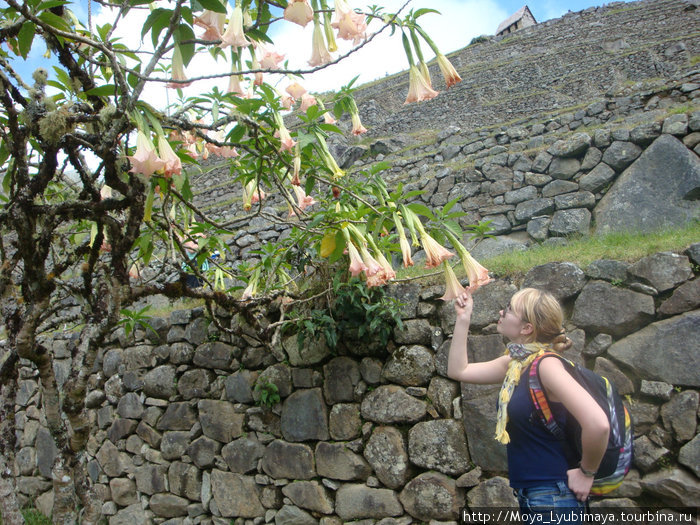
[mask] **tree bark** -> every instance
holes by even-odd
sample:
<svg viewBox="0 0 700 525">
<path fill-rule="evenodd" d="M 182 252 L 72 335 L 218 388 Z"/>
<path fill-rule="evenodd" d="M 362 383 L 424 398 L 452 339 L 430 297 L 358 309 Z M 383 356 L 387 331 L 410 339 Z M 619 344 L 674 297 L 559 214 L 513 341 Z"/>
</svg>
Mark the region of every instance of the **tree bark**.
<svg viewBox="0 0 700 525">
<path fill-rule="evenodd" d="M 15 450 L 15 405 L 17 381 L 17 356 L 11 349 L 2 358 L 0 381 L 0 492 L 0 514 L 2 518 L 2 523 L 6 525 L 24 525 L 25 521 L 21 513 L 16 495 L 16 470 L 14 466 Z"/>
</svg>

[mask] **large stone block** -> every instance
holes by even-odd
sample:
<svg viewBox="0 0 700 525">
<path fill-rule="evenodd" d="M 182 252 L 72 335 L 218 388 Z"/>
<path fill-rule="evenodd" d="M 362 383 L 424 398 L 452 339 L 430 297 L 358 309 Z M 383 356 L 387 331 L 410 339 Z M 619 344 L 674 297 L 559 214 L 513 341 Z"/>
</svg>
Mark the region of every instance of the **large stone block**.
<svg viewBox="0 0 700 525">
<path fill-rule="evenodd" d="M 196 348 L 193 360 L 194 364 L 201 367 L 212 369 L 227 370 L 231 370 L 234 359 L 234 354 L 235 350 L 233 346 L 218 341 L 205 343 Z"/>
<path fill-rule="evenodd" d="M 602 160 L 608 165 L 617 171 L 621 171 L 632 163 L 635 159 L 639 157 L 642 152 L 640 147 L 630 142 L 622 141 L 615 141 L 604 152 Z"/>
<path fill-rule="evenodd" d="M 243 473 L 247 473 L 256 469 L 258 464 L 258 460 L 264 455 L 265 449 L 264 445 L 257 440 L 246 437 L 242 437 L 224 446 L 221 451 L 224 459 L 232 472 Z"/>
<path fill-rule="evenodd" d="M 262 460 L 262 467 L 264 472 L 268 475 L 274 478 L 299 479 L 310 479 L 316 476 L 314 460 L 314 456 L 311 448 L 307 445 L 286 443 L 280 440 L 275 440 L 266 447 Z"/>
<path fill-rule="evenodd" d="M 396 385 L 382 385 L 365 396 L 361 405 L 361 413 L 364 418 L 381 424 L 414 423 L 424 418 L 427 412 L 426 403 L 406 393 L 404 389 Z"/>
<path fill-rule="evenodd" d="M 202 473 L 195 465 L 175 461 L 169 466 L 168 471 L 169 492 L 193 501 L 199 501 L 201 497 L 202 485 Z"/>
<path fill-rule="evenodd" d="M 289 362 L 292 366 L 307 366 L 319 363 L 330 355 L 330 350 L 325 341 L 325 337 L 321 336 L 312 340 L 306 340 L 300 348 L 298 342 L 298 336 L 295 334 L 288 337 L 283 340 L 283 347 L 288 356 Z"/>
<path fill-rule="evenodd" d="M 498 389 L 490 393 L 473 399 L 466 399 L 463 394 L 462 401 L 463 421 L 471 458 L 476 465 L 487 471 L 507 471 L 506 448 L 494 439 L 496 425 L 497 401 Z M 466 384 L 462 384 L 463 390 Z"/>
<path fill-rule="evenodd" d="M 348 357 L 343 356 L 334 358 L 323 367 L 324 377 L 323 390 L 327 404 L 334 404 L 340 402 L 350 402 L 354 401 L 355 393 L 355 388 L 359 382 L 361 377 L 359 365 L 356 361 Z"/>
<path fill-rule="evenodd" d="M 332 479 L 345 480 L 366 480 L 371 473 L 371 468 L 364 458 L 348 449 L 345 443 L 333 443 L 319 442 L 315 450 L 316 468 L 318 475 Z"/>
<path fill-rule="evenodd" d="M 662 381 L 675 385 L 694 387 L 700 387 L 700 376 L 697 372 L 700 368 L 700 310 L 696 310 L 654 323 L 631 335 L 613 344 L 608 350 L 608 355 L 632 369 L 639 378 Z"/>
<path fill-rule="evenodd" d="M 452 476 L 457 476 L 466 472 L 470 466 L 470 460 L 463 425 L 454 419 L 443 419 L 417 423 L 409 432 L 408 451 L 412 463 L 422 468 L 436 470 Z"/>
<path fill-rule="evenodd" d="M 386 426 L 381 426 L 375 428 L 364 449 L 364 456 L 370 464 L 379 480 L 388 488 L 397 489 L 403 486 L 410 479 L 411 467 L 404 437 L 397 428 Z"/>
<path fill-rule="evenodd" d="M 227 517 L 233 517 L 254 518 L 264 516 L 265 510 L 259 499 L 259 490 L 253 477 L 213 469 L 211 473 L 211 488 L 213 498 L 222 516 Z"/>
<path fill-rule="evenodd" d="M 662 135 L 619 177 L 613 186 L 598 204 L 595 210 L 595 220 L 598 232 L 621 231 L 649 231 L 667 227 L 682 226 L 700 215 L 700 210 L 696 195 L 700 187 L 700 160 L 677 139 L 669 135 Z"/>
<path fill-rule="evenodd" d="M 327 410 L 320 388 L 297 390 L 285 400 L 282 406 L 281 418 L 280 422 L 282 434 L 286 440 L 294 442 L 310 440 L 329 440 Z"/>
<path fill-rule="evenodd" d="M 406 386 L 422 386 L 427 384 L 435 371 L 435 365 L 432 351 L 423 346 L 414 345 L 412 346 L 403 346 L 394 351 L 391 357 L 384 367 L 382 373 L 382 377 L 388 381 Z"/>
<path fill-rule="evenodd" d="M 670 469 L 666 469 L 652 473 L 642 478 L 641 483 L 642 488 L 662 500 L 680 506 L 700 506 L 700 481 L 691 474 L 679 468 L 674 468 Z"/>
<path fill-rule="evenodd" d="M 619 288 L 602 281 L 591 281 L 584 288 L 576 300 L 572 320 L 575 325 L 589 332 L 609 334 L 617 338 L 624 336 L 641 328 L 653 320 L 655 312 L 653 298 L 647 295 Z"/>
<path fill-rule="evenodd" d="M 688 257 L 671 252 L 662 252 L 645 257 L 628 268 L 629 275 L 644 283 L 651 286 L 661 293 L 670 290 L 692 278 L 693 274 Z"/>
<path fill-rule="evenodd" d="M 584 287 L 586 280 L 585 274 L 579 267 L 572 263 L 564 262 L 554 262 L 534 267 L 526 275 L 523 282 L 523 287 L 532 287 L 546 290 L 553 294 L 558 300 L 562 301 L 571 298 L 580 292 Z"/>
<path fill-rule="evenodd" d="M 242 435 L 245 421 L 245 414 L 237 412 L 233 404 L 227 401 L 222 401 L 203 399 L 198 402 L 199 420 L 202 426 L 202 431 L 204 435 L 223 443 L 228 443 L 232 440 Z"/>
<path fill-rule="evenodd" d="M 435 472 L 425 472 L 410 481 L 404 488 L 399 497 L 404 508 L 411 516 L 425 522 L 433 520 L 447 521 L 448 520 L 459 520 L 459 510 L 463 505 L 463 490 L 457 487 L 454 480 L 443 474 Z"/>
<path fill-rule="evenodd" d="M 296 481 L 283 487 L 282 491 L 284 495 L 291 499 L 293 503 L 299 507 L 324 514 L 331 514 L 334 509 L 333 499 L 328 494 L 326 489 L 316 481 Z"/>
<path fill-rule="evenodd" d="M 345 484 L 336 492 L 336 514 L 345 521 L 368 518 L 379 519 L 392 516 L 400 516 L 404 510 L 395 492 L 388 489 L 377 489 L 358 484 Z"/>
</svg>

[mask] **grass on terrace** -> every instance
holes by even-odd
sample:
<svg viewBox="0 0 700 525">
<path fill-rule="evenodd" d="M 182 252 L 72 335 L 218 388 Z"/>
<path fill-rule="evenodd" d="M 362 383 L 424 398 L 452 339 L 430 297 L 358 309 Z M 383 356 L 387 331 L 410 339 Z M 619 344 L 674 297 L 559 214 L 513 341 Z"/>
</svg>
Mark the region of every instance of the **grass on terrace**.
<svg viewBox="0 0 700 525">
<path fill-rule="evenodd" d="M 569 244 L 565 246 L 553 246 L 539 245 L 524 251 L 515 251 L 478 261 L 484 266 L 497 278 L 521 278 L 533 267 L 552 262 L 571 262 L 584 269 L 593 261 L 601 259 L 612 259 L 630 262 L 634 262 L 646 256 L 663 251 L 672 251 L 681 252 L 693 243 L 700 242 L 700 221 L 696 221 L 683 228 L 662 230 L 654 233 L 613 233 L 605 235 L 596 235 L 569 239 Z M 442 271 L 425 270 L 422 263 L 416 262 L 416 266 L 398 271 L 396 279 L 414 278 L 424 275 L 434 274 L 421 282 L 437 284 L 443 282 Z M 454 268 L 458 277 L 464 277 L 464 269 L 459 265 Z"/>
</svg>

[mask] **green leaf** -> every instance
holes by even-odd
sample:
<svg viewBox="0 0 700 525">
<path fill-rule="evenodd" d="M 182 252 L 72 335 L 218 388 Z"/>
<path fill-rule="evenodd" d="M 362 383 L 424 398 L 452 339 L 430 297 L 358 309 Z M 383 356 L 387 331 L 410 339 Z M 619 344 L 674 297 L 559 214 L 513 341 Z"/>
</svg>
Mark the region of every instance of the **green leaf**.
<svg viewBox="0 0 700 525">
<path fill-rule="evenodd" d="M 53 27 L 66 32 L 70 32 L 71 29 L 68 23 L 61 17 L 56 15 L 49 11 L 45 11 L 41 13 L 37 17 L 47 24 Z"/>
<path fill-rule="evenodd" d="M 331 132 L 341 134 L 343 133 L 337 125 L 331 124 L 322 123 L 318 126 L 324 131 Z"/>
<path fill-rule="evenodd" d="M 460 200 L 460 197 L 458 197 L 454 199 L 445 204 L 442 210 L 442 214 L 447 214 L 452 207 Z"/>
<path fill-rule="evenodd" d="M 99 96 L 111 96 L 115 95 L 116 91 L 116 86 L 113 84 L 107 84 L 107 85 L 95 87 L 85 92 L 86 95 Z"/>
<path fill-rule="evenodd" d="M 203 8 L 219 13 L 226 13 L 226 7 L 218 0 L 197 0 L 196 3 L 200 4 Z M 195 6 L 193 4 L 193 10 L 196 10 Z"/>
<path fill-rule="evenodd" d="M 422 215 L 434 221 L 434 216 L 431 210 L 427 206 L 417 203 L 413 203 L 406 205 L 410 210 L 417 214 Z"/>
<path fill-rule="evenodd" d="M 242 139 L 246 132 L 246 127 L 239 124 L 237 124 L 228 135 L 227 138 L 228 142 L 237 143 Z"/>
<path fill-rule="evenodd" d="M 414 14 L 414 20 L 426 14 L 433 13 L 440 14 L 440 12 L 434 9 L 426 8 L 423 8 L 416 10 Z"/>
<path fill-rule="evenodd" d="M 391 164 L 387 162 L 383 161 L 382 161 L 373 165 L 370 169 L 370 174 L 374 175 L 380 172 L 388 169 L 391 168 Z"/>
<path fill-rule="evenodd" d="M 186 24 L 180 24 L 174 32 L 174 38 L 177 43 L 181 53 L 184 65 L 187 66 L 193 57 L 195 52 L 195 47 L 193 43 L 187 44 L 181 44 L 180 42 L 195 39 L 195 35 L 191 27 Z"/>
<path fill-rule="evenodd" d="M 251 28 L 246 30 L 246 36 L 258 41 L 266 42 L 272 44 L 274 43 L 267 34 L 255 28 Z"/>
<path fill-rule="evenodd" d="M 38 11 L 46 10 L 55 7 L 69 4 L 69 2 L 65 0 L 48 0 L 39 4 L 36 9 Z"/>
<path fill-rule="evenodd" d="M 17 36 L 19 45 L 19 51 L 21 56 L 26 60 L 29 52 L 30 51 L 35 33 L 35 25 L 30 22 L 24 22 Z"/>
</svg>

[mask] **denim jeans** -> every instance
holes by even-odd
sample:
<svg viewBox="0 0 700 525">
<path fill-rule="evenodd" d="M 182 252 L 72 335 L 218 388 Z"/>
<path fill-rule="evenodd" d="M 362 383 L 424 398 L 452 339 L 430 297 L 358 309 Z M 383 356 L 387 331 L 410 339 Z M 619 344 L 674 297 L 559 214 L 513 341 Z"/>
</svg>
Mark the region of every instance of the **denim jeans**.
<svg viewBox="0 0 700 525">
<path fill-rule="evenodd" d="M 549 523 L 553 525 L 580 525 L 582 522 L 581 515 L 587 511 L 587 504 L 577 500 L 575 495 L 564 481 L 559 481 L 554 483 L 528 488 L 514 490 L 515 495 L 517 496 L 521 512 L 524 516 L 523 523 Z"/>
</svg>

